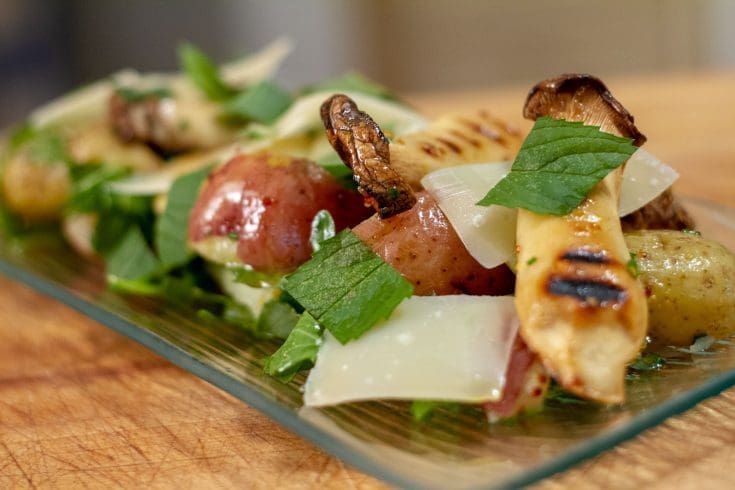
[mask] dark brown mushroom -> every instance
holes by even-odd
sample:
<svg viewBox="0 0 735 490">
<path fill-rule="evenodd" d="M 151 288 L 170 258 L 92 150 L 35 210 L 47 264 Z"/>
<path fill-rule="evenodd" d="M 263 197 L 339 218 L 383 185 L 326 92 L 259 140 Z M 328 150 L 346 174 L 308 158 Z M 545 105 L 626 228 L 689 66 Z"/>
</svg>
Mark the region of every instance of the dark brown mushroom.
<svg viewBox="0 0 735 490">
<path fill-rule="evenodd" d="M 387 218 L 412 208 L 416 202 L 416 196 L 408 183 L 391 167 L 390 158 L 389 142 L 375 121 L 367 114 L 359 110 L 355 102 L 345 95 L 335 94 L 321 105 L 321 115 L 329 142 L 343 161 L 352 171 L 359 190 L 375 208 L 381 218 Z"/>
<path fill-rule="evenodd" d="M 582 121 L 586 124 L 600 126 L 603 130 L 615 128 L 622 136 L 631 138 L 636 146 L 640 146 L 646 141 L 646 137 L 636 128 L 633 117 L 612 95 L 602 81 L 595 77 L 585 74 L 566 74 L 542 81 L 532 88 L 528 95 L 523 112 L 524 117 L 534 120 L 543 116 L 574 121 Z"/>
</svg>

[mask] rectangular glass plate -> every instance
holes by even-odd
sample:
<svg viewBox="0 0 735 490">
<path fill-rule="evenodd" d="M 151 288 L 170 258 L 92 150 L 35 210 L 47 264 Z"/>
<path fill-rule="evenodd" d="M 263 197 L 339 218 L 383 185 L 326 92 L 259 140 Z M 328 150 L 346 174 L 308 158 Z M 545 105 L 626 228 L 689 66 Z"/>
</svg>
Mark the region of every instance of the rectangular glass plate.
<svg viewBox="0 0 735 490">
<path fill-rule="evenodd" d="M 510 423 L 489 425 L 479 412 L 439 413 L 423 425 L 412 420 L 407 403 L 391 402 L 356 403 L 322 410 L 301 408 L 302 375 L 286 386 L 263 374 L 261 360 L 278 347 L 272 342 L 255 340 L 246 333 L 231 326 L 204 326 L 192 320 L 192 311 L 181 311 L 145 298 L 124 297 L 106 289 L 100 266 L 86 261 L 73 254 L 59 240 L 42 239 L 0 241 L 0 271 L 76 309 L 116 331 L 139 342 L 183 368 L 235 396 L 344 461 L 383 480 L 402 487 L 441 488 L 514 487 L 529 484 L 593 456 L 735 384 L 735 343 L 722 342 L 700 356 L 669 348 L 665 354 L 669 362 L 664 369 L 629 379 L 624 407 L 603 407 L 590 403 L 549 401 L 543 412 Z M 687 199 L 685 204 L 697 220 L 699 230 L 735 251 L 735 211 L 695 199 Z"/>
</svg>

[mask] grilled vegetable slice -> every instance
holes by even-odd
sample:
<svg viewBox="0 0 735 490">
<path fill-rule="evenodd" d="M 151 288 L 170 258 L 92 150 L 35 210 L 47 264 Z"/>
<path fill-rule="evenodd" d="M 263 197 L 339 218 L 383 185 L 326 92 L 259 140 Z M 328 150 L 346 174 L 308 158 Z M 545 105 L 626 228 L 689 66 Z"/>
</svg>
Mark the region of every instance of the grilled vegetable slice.
<svg viewBox="0 0 735 490">
<path fill-rule="evenodd" d="M 623 169 L 621 167 L 608 174 L 576 209 L 564 216 L 541 215 L 521 209 L 518 216 L 517 243 L 519 252 L 516 291 L 516 303 L 521 321 L 521 334 L 532 350 L 538 353 L 547 368 L 566 389 L 579 395 L 608 403 L 618 403 L 624 401 L 624 379 L 627 363 L 638 353 L 646 333 L 647 307 L 643 288 L 625 266 L 630 259 L 616 211 Z M 634 125 L 632 116 L 614 99 L 600 80 L 586 75 L 564 75 L 540 83 L 531 90 L 524 109 L 524 116 L 531 119 L 545 116 L 599 126 L 604 131 L 633 139 L 637 146 L 646 140 Z"/>
</svg>

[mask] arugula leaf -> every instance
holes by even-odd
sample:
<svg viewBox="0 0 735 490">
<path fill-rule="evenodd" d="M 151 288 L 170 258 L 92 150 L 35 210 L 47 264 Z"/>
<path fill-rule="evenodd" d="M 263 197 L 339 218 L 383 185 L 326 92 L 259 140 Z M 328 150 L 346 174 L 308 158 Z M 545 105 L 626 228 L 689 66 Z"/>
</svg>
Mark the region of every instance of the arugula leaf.
<svg viewBox="0 0 735 490">
<path fill-rule="evenodd" d="M 264 336 L 277 338 L 286 339 L 299 321 L 300 316 L 293 307 L 279 298 L 271 300 L 265 303 L 257 320 L 256 331 Z"/>
<path fill-rule="evenodd" d="M 156 223 L 155 230 L 155 242 L 158 255 L 162 265 L 168 268 L 186 263 L 192 254 L 188 246 L 188 226 L 190 214 L 198 196 L 200 189 L 210 172 L 211 166 L 203 168 L 179 177 L 174 181 L 168 195 L 166 208 Z"/>
<path fill-rule="evenodd" d="M 224 82 L 220 76 L 217 66 L 205 55 L 205 53 L 192 44 L 187 42 L 180 45 L 178 49 L 179 60 L 182 68 L 197 87 L 210 99 L 214 101 L 223 101 L 235 95 L 237 91 Z"/>
<path fill-rule="evenodd" d="M 127 102 L 137 102 L 150 99 L 159 99 L 171 97 L 174 95 L 168 87 L 158 87 L 147 89 L 140 89 L 132 87 L 124 87 L 120 86 L 114 92 Z"/>
<path fill-rule="evenodd" d="M 262 81 L 242 92 L 227 102 L 224 108 L 224 116 L 228 121 L 237 122 L 248 122 L 253 121 L 265 124 L 272 124 L 282 114 L 286 111 L 293 101 L 289 93 L 271 81 Z"/>
<path fill-rule="evenodd" d="M 411 404 L 410 411 L 414 419 L 419 422 L 426 422 L 439 410 L 445 410 L 450 413 L 455 414 L 461 410 L 463 404 L 456 402 L 425 400 L 414 400 Z"/>
<path fill-rule="evenodd" d="M 521 208 L 544 214 L 566 215 L 583 201 L 595 185 L 614 169 L 623 164 L 637 149 L 631 139 L 620 137 L 600 131 L 599 127 L 585 125 L 580 122 L 571 122 L 543 117 L 538 119 L 523 144 L 508 174 L 479 201 L 478 205 L 486 206 L 495 204 L 511 208 Z"/>
<path fill-rule="evenodd" d="M 322 242 L 335 236 L 336 233 L 334 220 L 328 210 L 321 210 L 314 216 L 311 225 L 310 243 L 314 252 L 319 250 Z"/>
<path fill-rule="evenodd" d="M 284 343 L 275 353 L 265 359 L 264 370 L 268 375 L 272 376 L 285 383 L 290 381 L 300 370 L 309 368 L 315 363 L 318 350 L 322 340 L 322 328 L 309 313 L 304 312 Z"/>
<path fill-rule="evenodd" d="M 334 78 L 328 79 L 306 87 L 301 91 L 305 94 L 322 91 L 341 92 L 356 92 L 378 97 L 386 100 L 395 101 L 400 101 L 399 97 L 392 91 L 384 86 L 369 79 L 360 73 L 355 71 L 351 71 Z"/>
<path fill-rule="evenodd" d="M 136 280 L 150 276 L 160 269 L 160 264 L 158 260 L 150 249 L 141 230 L 138 226 L 131 226 L 115 248 L 106 255 L 106 272 L 109 283 L 114 285 L 118 280 Z"/>
<path fill-rule="evenodd" d="M 343 344 L 359 337 L 381 319 L 387 318 L 399 303 L 413 293 L 412 285 L 349 230 L 344 230 L 331 239 L 322 242 L 320 250 L 313 254 L 312 258 L 283 280 L 282 287 L 292 297 L 322 325 L 330 331 L 339 342 Z"/>
</svg>

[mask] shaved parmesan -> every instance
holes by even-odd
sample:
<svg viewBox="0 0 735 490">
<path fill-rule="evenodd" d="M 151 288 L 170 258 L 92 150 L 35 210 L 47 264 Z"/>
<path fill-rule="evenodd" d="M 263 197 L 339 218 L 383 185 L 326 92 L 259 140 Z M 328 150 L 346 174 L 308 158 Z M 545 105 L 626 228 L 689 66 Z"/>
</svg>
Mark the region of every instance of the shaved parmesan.
<svg viewBox="0 0 735 490">
<path fill-rule="evenodd" d="M 426 175 L 421 182 L 425 189 L 431 193 L 450 222 L 470 254 L 484 267 L 493 268 L 505 262 L 514 255 L 515 248 L 516 210 L 495 205 L 484 207 L 475 204 L 510 171 L 510 161 L 497 163 L 464 165 L 445 168 Z"/>
<path fill-rule="evenodd" d="M 511 161 L 473 164 L 444 168 L 428 174 L 421 181 L 425 189 L 431 193 L 471 255 L 485 268 L 493 268 L 512 259 L 515 252 L 515 236 L 516 210 L 494 205 L 483 207 L 475 204 L 510 171 Z M 673 184 L 678 177 L 678 173 L 645 150 L 639 148 L 627 162 L 624 171 L 619 204 L 619 216 L 624 216 L 642 207 L 654 199 Z"/>
<path fill-rule="evenodd" d="M 518 321 L 512 297 L 468 296 L 467 295 L 413 297 L 402 302 L 388 320 L 377 325 L 358 340 L 342 345 L 327 332 L 319 350 L 315 366 L 311 371 L 305 385 L 304 401 L 306 406 L 323 406 L 368 399 L 422 399 L 472 402 L 495 401 L 500 399 L 505 382 L 506 371 L 518 327 Z"/>
<path fill-rule="evenodd" d="M 618 211 L 620 216 L 624 216 L 633 212 L 650 202 L 672 185 L 679 177 L 678 173 L 672 168 L 659 160 L 644 149 L 638 149 L 625 164 Z"/>
</svg>

